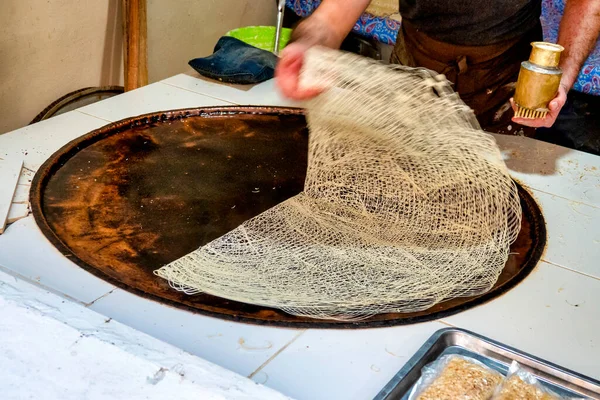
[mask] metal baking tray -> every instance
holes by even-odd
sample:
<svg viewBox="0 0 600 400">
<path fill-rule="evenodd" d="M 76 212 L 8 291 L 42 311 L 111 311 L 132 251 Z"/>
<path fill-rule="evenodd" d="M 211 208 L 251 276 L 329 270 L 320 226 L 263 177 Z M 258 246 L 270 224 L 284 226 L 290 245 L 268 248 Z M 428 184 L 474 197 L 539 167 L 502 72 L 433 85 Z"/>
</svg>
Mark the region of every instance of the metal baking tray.
<svg viewBox="0 0 600 400">
<path fill-rule="evenodd" d="M 581 398 L 600 399 L 600 381 L 582 375 L 490 339 L 468 331 L 456 328 L 448 328 L 437 331 L 419 350 L 379 393 L 373 400 L 407 400 L 412 388 L 420 377 L 422 368 L 444 355 L 455 354 L 471 357 L 506 375 L 512 361 L 516 361 L 526 369 L 534 374 L 543 385 L 561 396 Z"/>
</svg>

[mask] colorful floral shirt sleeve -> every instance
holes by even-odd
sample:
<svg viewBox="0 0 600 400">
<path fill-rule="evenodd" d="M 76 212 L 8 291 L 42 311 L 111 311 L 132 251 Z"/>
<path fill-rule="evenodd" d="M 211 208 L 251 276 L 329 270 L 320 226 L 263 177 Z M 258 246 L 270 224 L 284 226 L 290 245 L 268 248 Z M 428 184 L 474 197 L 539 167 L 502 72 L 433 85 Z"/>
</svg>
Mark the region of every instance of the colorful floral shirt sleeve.
<svg viewBox="0 0 600 400">
<path fill-rule="evenodd" d="M 600 40 L 596 45 L 595 49 L 585 62 L 581 72 L 578 77 L 574 86 L 574 90 L 598 96 L 600 96 Z M 556 43 L 558 36 L 559 24 L 564 11 L 565 0 L 542 0 L 542 15 L 541 19 L 544 32 L 544 37 L 546 41 L 552 42 Z"/>
</svg>

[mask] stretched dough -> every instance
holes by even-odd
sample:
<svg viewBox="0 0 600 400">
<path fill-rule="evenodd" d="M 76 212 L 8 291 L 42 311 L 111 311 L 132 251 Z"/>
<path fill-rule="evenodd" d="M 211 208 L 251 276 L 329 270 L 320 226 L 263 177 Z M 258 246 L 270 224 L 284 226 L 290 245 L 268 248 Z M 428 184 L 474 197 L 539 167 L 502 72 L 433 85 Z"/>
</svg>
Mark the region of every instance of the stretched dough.
<svg viewBox="0 0 600 400">
<path fill-rule="evenodd" d="M 203 292 L 237 301 L 281 309 L 292 314 L 317 318 L 355 320 L 381 313 L 421 311 L 450 298 L 482 294 L 491 289 L 507 261 L 510 243 L 516 239 L 520 227 L 521 209 L 516 186 L 510 177 L 493 137 L 480 129 L 472 112 L 460 100 L 444 77 L 427 70 L 385 65 L 352 54 L 315 47 L 306 54 L 300 85 L 323 88 L 324 92 L 306 104 L 309 133 L 308 167 L 304 192 L 263 213 L 223 236 L 155 272 L 169 281 L 174 288 L 192 294 Z"/>
</svg>

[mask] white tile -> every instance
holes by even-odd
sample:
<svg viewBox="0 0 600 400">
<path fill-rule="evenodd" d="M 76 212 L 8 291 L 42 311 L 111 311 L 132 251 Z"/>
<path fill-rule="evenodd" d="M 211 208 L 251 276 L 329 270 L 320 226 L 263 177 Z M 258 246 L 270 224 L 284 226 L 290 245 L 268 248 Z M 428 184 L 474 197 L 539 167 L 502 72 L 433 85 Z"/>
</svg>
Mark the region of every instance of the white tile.
<svg viewBox="0 0 600 400">
<path fill-rule="evenodd" d="M 35 223 L 33 217 L 29 216 L 10 225 L 4 234 L 0 235 L 0 266 L 17 274 L 33 282 L 38 283 L 84 303 L 88 303 L 107 293 L 115 287 L 87 272 L 62 255 L 43 235 Z"/>
<path fill-rule="evenodd" d="M 0 135 L 0 157 L 21 157 L 24 161 L 24 167 L 34 171 L 55 152 L 70 141 L 107 124 L 107 122 L 78 112 L 72 111 L 8 133 Z M 22 179 L 30 180 L 33 175 L 30 171 L 22 175 Z"/>
<path fill-rule="evenodd" d="M 25 218 L 29 213 L 29 208 L 27 204 L 23 203 L 16 203 L 12 202 L 7 219 L 7 224 L 11 224 L 15 222 L 20 219 Z"/>
<path fill-rule="evenodd" d="M 2 185 L 0 188 L 0 234 L 4 232 L 14 195 L 16 190 L 19 177 L 21 173 L 23 162 L 21 158 L 10 159 L 4 158 L 0 160 L 0 182 Z"/>
<path fill-rule="evenodd" d="M 229 103 L 168 85 L 158 82 L 87 106 L 78 109 L 78 111 L 110 121 L 117 121 L 126 118 L 153 112 L 164 111 L 185 108 L 226 105 Z"/>
<path fill-rule="evenodd" d="M 12 201 L 14 203 L 23 203 L 28 201 L 29 199 L 29 192 L 31 188 L 31 184 L 30 183 L 28 184 L 17 184 L 15 192 Z M 18 180 L 21 181 L 21 178 Z"/>
<path fill-rule="evenodd" d="M 153 301 L 142 298 L 119 289 L 93 303 L 90 308 L 100 313 L 209 361 L 245 376 L 249 375 L 298 334 L 300 331 L 278 328 L 271 328 L 254 325 L 232 322 L 204 316 L 166 306 Z"/>
<path fill-rule="evenodd" d="M 242 105 L 291 106 L 289 107 L 299 106 L 299 103 L 283 98 L 277 89 L 273 79 L 261 83 L 256 85 L 234 85 L 218 83 L 212 80 L 205 78 L 194 72 L 187 74 L 180 74 L 166 79 L 162 81 L 164 83 L 215 98 Z"/>
<path fill-rule="evenodd" d="M 543 255 L 543 260 L 556 264 L 590 275 L 600 278 L 600 208 L 589 206 L 572 200 L 568 200 L 557 196 L 533 190 L 533 196 L 539 204 L 546 222 L 547 236 L 546 250 Z"/>
<path fill-rule="evenodd" d="M 28 398 L 51 399 L 165 399 L 169 398 L 210 399 L 283 400 L 284 396 L 240 376 L 133 329 L 77 304 L 0 271 L 0 355 L 0 386 L 2 390 L 2 399 L 23 399 Z M 155 389 L 169 380 L 170 373 L 170 387 L 164 387 L 162 391 Z M 181 396 L 182 385 L 187 387 L 185 396 Z M 190 388 L 190 382 L 196 386 Z"/>
<path fill-rule="evenodd" d="M 529 187 L 594 206 L 600 207 L 600 157 L 586 153 L 524 137 L 504 135 L 495 135 L 497 141 L 506 158 L 506 163 L 512 174 L 516 179 Z"/>
<path fill-rule="evenodd" d="M 35 170 L 28 169 L 26 166 L 22 169 L 18 184 L 20 187 L 21 185 L 26 186 L 30 186 L 32 181 L 35 174 Z M 2 136 L 0 136 L 0 143 L 2 143 Z"/>
<path fill-rule="evenodd" d="M 540 263 L 530 276 L 514 288 L 502 296 L 483 305 L 448 318 L 445 321 L 459 327 L 467 329 L 580 373 L 600 380 L 600 295 L 600 281 L 547 263 Z"/>
<path fill-rule="evenodd" d="M 305 332 L 262 369 L 253 376 L 254 380 L 298 400 L 339 399 L 371 399 L 378 393 L 434 332 L 447 326 L 437 322 L 388 328 L 349 330 L 310 330 Z"/>
</svg>

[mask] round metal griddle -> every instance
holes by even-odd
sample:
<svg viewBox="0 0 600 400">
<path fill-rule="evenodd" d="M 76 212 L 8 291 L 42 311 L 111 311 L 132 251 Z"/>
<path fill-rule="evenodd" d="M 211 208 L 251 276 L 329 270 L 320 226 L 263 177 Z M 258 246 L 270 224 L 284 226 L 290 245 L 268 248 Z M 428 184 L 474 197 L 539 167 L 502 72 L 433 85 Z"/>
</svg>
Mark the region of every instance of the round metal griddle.
<svg viewBox="0 0 600 400">
<path fill-rule="evenodd" d="M 301 191 L 306 173 L 308 132 L 302 109 L 256 107 L 216 107 L 171 111 L 132 118 L 105 126 L 67 144 L 45 162 L 34 178 L 31 193 L 32 214 L 45 236 L 67 257 L 89 272 L 123 289 L 159 302 L 198 313 L 231 320 L 288 327 L 357 328 L 388 326 L 432 320 L 462 311 L 502 294 L 522 280 L 538 262 L 545 244 L 545 225 L 539 209 L 529 194 L 519 186 L 524 218 L 520 235 L 511 248 L 511 255 L 495 287 L 485 295 L 446 301 L 422 312 L 406 314 L 382 314 L 357 322 L 343 322 L 296 317 L 278 310 L 241 303 L 205 294 L 189 296 L 170 288 L 166 281 L 154 275 L 153 271 L 233 229 L 242 223 Z"/>
</svg>

